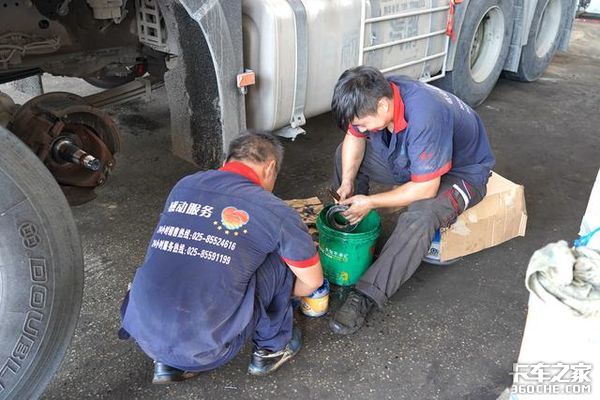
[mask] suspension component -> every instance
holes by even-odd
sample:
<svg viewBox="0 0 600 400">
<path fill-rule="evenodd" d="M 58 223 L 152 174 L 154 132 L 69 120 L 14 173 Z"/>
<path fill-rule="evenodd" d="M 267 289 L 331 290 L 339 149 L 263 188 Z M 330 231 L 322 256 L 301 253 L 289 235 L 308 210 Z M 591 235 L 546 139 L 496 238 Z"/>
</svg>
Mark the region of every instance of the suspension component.
<svg viewBox="0 0 600 400">
<path fill-rule="evenodd" d="M 115 164 L 114 154 L 119 151 L 121 139 L 115 124 L 106 113 L 89 105 L 83 97 L 63 92 L 54 92 L 38 96 L 23 105 L 15 112 L 9 125 L 9 129 L 33 150 L 36 155 L 41 159 L 61 186 L 71 205 L 81 204 L 95 198 L 94 188 L 105 183 L 111 170 Z"/>
<path fill-rule="evenodd" d="M 80 165 L 83 167 L 93 171 L 98 171 L 101 166 L 100 160 L 90 155 L 72 142 L 72 140 L 65 138 L 59 138 L 52 147 L 52 153 L 56 161 L 61 162 L 68 162 Z"/>
</svg>

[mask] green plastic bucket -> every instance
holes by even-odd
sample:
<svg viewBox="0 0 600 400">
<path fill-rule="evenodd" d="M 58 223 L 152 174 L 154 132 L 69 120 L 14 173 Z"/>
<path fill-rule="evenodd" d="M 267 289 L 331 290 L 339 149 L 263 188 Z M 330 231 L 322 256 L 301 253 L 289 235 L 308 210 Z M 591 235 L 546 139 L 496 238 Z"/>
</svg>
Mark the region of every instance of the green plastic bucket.
<svg viewBox="0 0 600 400">
<path fill-rule="evenodd" d="M 380 233 L 381 227 L 380 217 L 376 211 L 372 210 L 359 224 L 352 232 L 344 232 L 334 229 L 327 223 L 326 214 L 331 205 L 328 205 L 320 212 L 316 223 L 319 234 L 319 250 L 320 260 L 325 274 L 330 283 L 342 286 L 352 285 L 357 282 L 372 263 L 375 243 Z"/>
</svg>

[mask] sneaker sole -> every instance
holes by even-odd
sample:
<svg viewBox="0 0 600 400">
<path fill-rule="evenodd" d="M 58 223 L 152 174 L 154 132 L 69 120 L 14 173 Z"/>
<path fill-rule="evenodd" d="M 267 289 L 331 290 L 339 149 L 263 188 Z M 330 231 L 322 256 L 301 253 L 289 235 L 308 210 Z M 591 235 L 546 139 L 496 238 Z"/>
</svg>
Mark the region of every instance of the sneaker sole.
<svg viewBox="0 0 600 400">
<path fill-rule="evenodd" d="M 363 319 L 361 323 L 358 326 L 351 328 L 346 327 L 340 324 L 339 324 L 332 319 L 331 319 L 328 324 L 330 329 L 334 334 L 341 335 L 350 335 L 355 333 L 360 330 L 363 325 L 364 325 L 365 319 Z"/>
<path fill-rule="evenodd" d="M 298 353 L 302 346 L 301 344 L 294 352 L 290 353 L 286 356 L 285 356 L 279 361 L 270 369 L 268 370 L 264 370 L 254 369 L 252 365 L 249 366 L 248 371 L 251 375 L 258 376 L 264 376 L 269 374 L 275 371 L 282 365 L 289 360 Z"/>
<path fill-rule="evenodd" d="M 186 372 L 183 374 L 175 377 L 167 376 L 160 377 L 156 378 L 156 377 L 152 379 L 152 384 L 162 385 L 179 382 L 187 380 L 195 377 L 199 375 L 199 373 L 190 372 Z"/>
</svg>

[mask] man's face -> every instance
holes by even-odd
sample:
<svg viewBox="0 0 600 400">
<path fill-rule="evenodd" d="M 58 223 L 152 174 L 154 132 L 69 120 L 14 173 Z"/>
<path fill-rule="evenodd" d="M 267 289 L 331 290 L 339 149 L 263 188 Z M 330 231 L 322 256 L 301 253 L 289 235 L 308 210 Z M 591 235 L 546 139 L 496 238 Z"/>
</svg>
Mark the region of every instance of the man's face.
<svg viewBox="0 0 600 400">
<path fill-rule="evenodd" d="M 360 133 L 364 133 L 368 131 L 378 131 L 384 129 L 393 123 L 393 109 L 392 111 L 393 104 L 388 98 L 383 98 L 378 101 L 378 105 L 376 113 L 360 117 L 355 117 L 351 123 Z"/>
</svg>

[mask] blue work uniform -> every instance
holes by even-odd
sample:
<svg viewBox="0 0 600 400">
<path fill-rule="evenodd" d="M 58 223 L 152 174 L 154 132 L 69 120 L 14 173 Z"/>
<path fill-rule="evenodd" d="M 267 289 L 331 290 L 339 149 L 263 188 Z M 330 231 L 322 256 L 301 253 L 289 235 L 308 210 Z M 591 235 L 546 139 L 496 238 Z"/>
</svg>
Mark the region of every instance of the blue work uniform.
<svg viewBox="0 0 600 400">
<path fill-rule="evenodd" d="M 393 132 L 387 130 L 360 132 L 351 124 L 346 133 L 366 139 L 365 153 L 354 183 L 355 194 L 368 194 L 370 181 L 391 185 L 403 184 L 409 182 L 425 182 L 440 178 L 438 192 L 435 197 L 412 202 L 399 216 L 395 227 L 377 259 L 356 284 L 356 289 L 382 307 L 414 273 L 427 253 L 436 230 L 450 226 L 462 212 L 480 202 L 485 195 L 488 178 L 495 161 L 487 137 L 486 131 L 478 114 L 456 96 L 424 83 L 405 77 L 388 77 L 393 93 Z M 335 185 L 340 186 L 343 170 L 340 145 L 337 150 L 333 180 Z"/>
<path fill-rule="evenodd" d="M 169 195 L 149 245 L 144 263 L 136 272 L 124 310 L 123 327 L 152 359 L 183 370 L 197 371 L 215 368 L 225 363 L 235 356 L 248 337 L 252 337 L 256 346 L 273 351 L 281 350 L 291 338 L 292 320 L 291 296 L 293 277 L 287 265 L 301 268 L 315 265 L 319 261 L 314 243 L 299 215 L 281 200 L 262 188 L 255 172 L 243 163 L 231 162 L 219 170 L 201 172 L 185 177 L 177 183 Z"/>
<path fill-rule="evenodd" d="M 475 111 L 454 95 L 427 84 L 404 77 L 390 77 L 389 81 L 393 91 L 394 111 L 394 133 L 385 128 L 380 131 L 369 131 L 361 134 L 352 124 L 347 131 L 355 136 L 367 138 L 372 149 L 382 159 L 387 161 L 396 183 L 417 182 L 424 182 L 446 174 L 452 175 L 465 180 L 477 187 L 485 186 L 491 169 L 495 162 L 482 121 Z"/>
</svg>

